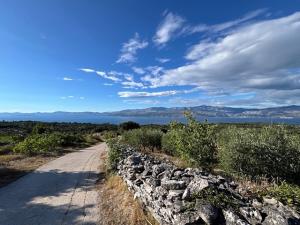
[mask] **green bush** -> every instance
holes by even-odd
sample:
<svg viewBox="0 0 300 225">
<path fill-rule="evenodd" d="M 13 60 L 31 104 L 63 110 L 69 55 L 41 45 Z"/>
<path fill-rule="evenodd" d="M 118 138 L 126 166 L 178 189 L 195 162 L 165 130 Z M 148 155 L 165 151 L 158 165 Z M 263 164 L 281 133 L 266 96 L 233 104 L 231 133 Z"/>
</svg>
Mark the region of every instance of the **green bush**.
<svg viewBox="0 0 300 225">
<path fill-rule="evenodd" d="M 171 130 L 164 134 L 163 134 L 161 143 L 162 147 L 161 147 L 163 152 L 167 154 L 175 156 L 176 155 L 176 143 L 175 145 L 176 132 L 175 130 Z"/>
<path fill-rule="evenodd" d="M 202 123 L 198 122 L 193 118 L 191 114 L 187 113 L 186 115 L 188 122 L 186 125 L 176 123 L 172 123 L 169 132 L 167 133 L 169 140 L 164 141 L 164 148 L 169 150 L 167 151 L 173 151 L 169 148 L 175 148 L 176 154 L 193 165 L 199 166 L 210 167 L 216 163 L 217 149 L 214 132 L 214 126 L 209 124 L 206 122 Z M 165 145 L 167 143 L 168 146 Z"/>
<path fill-rule="evenodd" d="M 57 134 L 35 134 L 37 135 L 33 135 L 29 136 L 23 141 L 17 144 L 14 148 L 14 152 L 19 153 L 30 155 L 41 154 L 43 154 L 57 151 L 59 146 L 61 146 L 64 140 L 63 139 L 61 135 Z"/>
<path fill-rule="evenodd" d="M 39 134 L 31 135 L 26 138 L 21 142 L 16 145 L 13 150 L 17 153 L 28 154 L 28 155 L 43 154 L 48 153 L 55 152 L 59 151 L 62 147 L 75 146 L 79 145 L 84 142 L 84 140 L 81 135 L 67 134 L 56 133 L 53 133 L 49 134 Z"/>
<path fill-rule="evenodd" d="M 136 129 L 140 128 L 140 125 L 137 123 L 132 121 L 128 121 L 128 122 L 121 123 L 119 126 L 121 130 L 127 131 L 129 130 Z"/>
<path fill-rule="evenodd" d="M 300 187 L 296 185 L 289 184 L 285 182 L 281 183 L 283 184 L 269 188 L 265 194 L 269 196 L 273 197 L 285 204 L 298 207 L 297 208 L 299 212 L 300 209 Z"/>
<path fill-rule="evenodd" d="M 118 138 L 111 138 L 113 139 L 109 139 L 107 142 L 109 148 L 108 155 L 108 168 L 111 170 L 115 170 L 117 169 L 117 165 L 120 160 L 122 156 L 122 152 L 124 148 L 124 146 L 119 142 Z"/>
<path fill-rule="evenodd" d="M 117 138 L 118 137 L 118 133 L 115 131 L 105 131 L 101 133 L 102 136 L 104 140 L 109 140 L 110 139 Z"/>
<path fill-rule="evenodd" d="M 252 176 L 264 176 L 273 177 L 291 180 L 300 180 L 300 146 L 299 137 L 287 133 L 286 129 L 282 126 L 274 125 L 258 129 L 230 129 L 225 130 L 219 139 L 220 150 L 219 155 L 221 166 L 228 172 L 243 173 Z"/>
<path fill-rule="evenodd" d="M 161 141 L 163 133 L 159 130 L 155 129 L 148 129 L 144 128 L 146 129 L 136 129 L 128 131 L 123 134 L 123 141 L 128 144 L 135 147 L 144 149 L 149 148 L 152 150 L 161 148 Z"/>
</svg>

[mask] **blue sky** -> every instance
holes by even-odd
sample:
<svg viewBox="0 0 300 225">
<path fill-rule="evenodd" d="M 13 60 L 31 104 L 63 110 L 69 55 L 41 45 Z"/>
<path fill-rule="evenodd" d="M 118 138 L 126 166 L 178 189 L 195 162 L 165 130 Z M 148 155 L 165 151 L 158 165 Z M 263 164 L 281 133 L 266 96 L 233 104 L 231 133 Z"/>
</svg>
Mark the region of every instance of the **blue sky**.
<svg viewBox="0 0 300 225">
<path fill-rule="evenodd" d="M 0 0 L 0 112 L 103 111 L 111 111 L 129 108 L 140 108 L 158 106 L 172 107 L 177 106 L 210 105 L 241 107 L 268 107 L 300 103 L 300 0 L 270 1 L 255 0 L 251 1 L 179 1 L 175 0 L 157 1 L 135 0 L 120 1 L 114 0 L 75 0 L 71 1 L 65 0 Z"/>
</svg>

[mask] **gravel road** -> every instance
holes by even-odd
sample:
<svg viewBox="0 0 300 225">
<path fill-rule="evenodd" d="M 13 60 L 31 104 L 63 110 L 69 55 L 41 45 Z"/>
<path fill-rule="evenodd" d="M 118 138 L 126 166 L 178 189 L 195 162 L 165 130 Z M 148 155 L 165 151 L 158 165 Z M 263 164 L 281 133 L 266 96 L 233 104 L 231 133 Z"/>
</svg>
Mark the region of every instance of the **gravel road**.
<svg viewBox="0 0 300 225">
<path fill-rule="evenodd" d="M 100 156 L 101 152 L 105 151 L 106 145 L 103 143 L 92 147 L 70 153 L 46 164 L 35 171 L 0 189 L 0 225 L 78 225 L 96 225 L 98 220 L 98 196 L 95 184 L 98 178 L 98 169 L 100 162 Z"/>
</svg>

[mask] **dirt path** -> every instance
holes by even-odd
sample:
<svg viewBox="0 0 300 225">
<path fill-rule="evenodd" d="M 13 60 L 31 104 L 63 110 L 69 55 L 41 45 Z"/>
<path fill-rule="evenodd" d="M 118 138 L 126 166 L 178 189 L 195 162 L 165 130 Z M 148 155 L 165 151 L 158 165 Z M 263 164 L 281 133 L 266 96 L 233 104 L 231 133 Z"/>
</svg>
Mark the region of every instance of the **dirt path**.
<svg viewBox="0 0 300 225">
<path fill-rule="evenodd" d="M 106 146 L 104 143 L 69 154 L 68 154 L 49 163 L 3 188 L 0 188 L 0 224 L 11 225 L 69 225 L 73 224 L 88 225 L 93 225 L 97 224 L 98 218 L 98 194 L 94 184 L 98 178 L 98 167 L 100 163 L 100 154 L 105 150 Z"/>
</svg>

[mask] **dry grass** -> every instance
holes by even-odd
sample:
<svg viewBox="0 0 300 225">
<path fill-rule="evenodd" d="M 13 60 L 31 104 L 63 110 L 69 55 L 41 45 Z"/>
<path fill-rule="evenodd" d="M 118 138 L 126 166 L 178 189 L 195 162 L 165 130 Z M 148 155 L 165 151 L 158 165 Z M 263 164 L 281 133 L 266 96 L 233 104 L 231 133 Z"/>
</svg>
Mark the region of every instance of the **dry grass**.
<svg viewBox="0 0 300 225">
<path fill-rule="evenodd" d="M 101 221 L 98 221 L 100 225 L 156 225 L 159 224 L 153 219 L 149 213 L 145 212 L 137 200 L 135 200 L 131 192 L 127 188 L 121 177 L 113 174 L 108 174 L 106 170 L 106 164 L 104 163 L 100 166 L 101 174 L 103 175 L 99 178 L 104 178 L 99 183 L 99 193 L 100 197 L 99 210 Z M 106 154 L 101 155 L 102 163 L 106 161 Z"/>
</svg>

